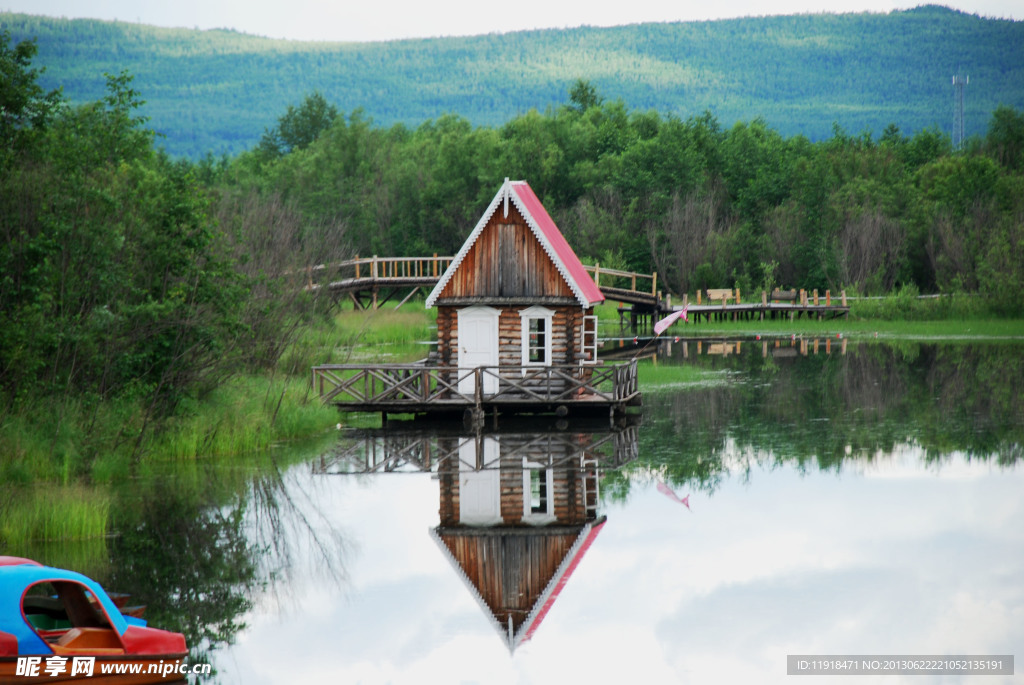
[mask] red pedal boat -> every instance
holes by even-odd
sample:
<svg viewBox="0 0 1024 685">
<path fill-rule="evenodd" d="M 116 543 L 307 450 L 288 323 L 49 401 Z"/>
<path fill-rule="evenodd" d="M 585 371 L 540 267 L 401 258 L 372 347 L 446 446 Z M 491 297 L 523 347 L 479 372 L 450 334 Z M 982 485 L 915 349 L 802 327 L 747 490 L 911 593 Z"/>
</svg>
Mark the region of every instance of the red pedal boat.
<svg viewBox="0 0 1024 685">
<path fill-rule="evenodd" d="M 45 566 L 28 559 L 0 555 L 0 684 L 83 682 L 94 684 L 138 685 L 179 682 L 185 678 L 187 648 L 183 634 L 148 627 L 143 620 L 123 614 L 99 584 L 76 572 Z"/>
</svg>

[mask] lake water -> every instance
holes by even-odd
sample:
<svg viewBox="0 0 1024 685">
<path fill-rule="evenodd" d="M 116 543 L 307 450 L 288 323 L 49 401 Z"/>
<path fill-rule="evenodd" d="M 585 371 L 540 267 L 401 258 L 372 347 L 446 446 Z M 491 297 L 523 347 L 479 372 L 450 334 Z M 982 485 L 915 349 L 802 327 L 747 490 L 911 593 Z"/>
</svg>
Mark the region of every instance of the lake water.
<svg viewBox="0 0 1024 685">
<path fill-rule="evenodd" d="M 196 659 L 214 663 L 217 683 L 787 683 L 787 655 L 1014 655 L 1024 643 L 1024 349 L 1020 343 L 803 341 L 784 339 L 674 342 L 660 346 L 647 384 L 639 427 L 499 421 L 499 430 L 476 435 L 454 430 L 343 430 L 299 455 L 280 456 L 277 467 L 240 475 L 211 469 L 201 489 L 216 503 L 157 506 L 113 545 L 110 580 L 156 605 L 152 621 L 171 615 L 189 626 Z M 979 678 L 889 675 L 800 679 L 796 682 L 918 683 L 979 682 Z M 696 386 L 673 381 L 686 364 L 708 371 Z M 985 676 L 980 683 L 1011 683 L 1014 676 Z M 521 520 L 513 532 L 497 521 Z"/>
</svg>

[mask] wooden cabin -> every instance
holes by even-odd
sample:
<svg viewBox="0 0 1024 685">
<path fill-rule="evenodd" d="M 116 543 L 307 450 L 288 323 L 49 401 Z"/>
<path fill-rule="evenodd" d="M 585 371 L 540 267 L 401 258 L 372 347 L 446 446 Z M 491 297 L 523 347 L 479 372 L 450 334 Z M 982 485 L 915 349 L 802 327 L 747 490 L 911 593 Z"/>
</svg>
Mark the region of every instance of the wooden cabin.
<svg viewBox="0 0 1024 685">
<path fill-rule="evenodd" d="M 321 365 L 313 367 L 313 385 L 322 400 L 347 411 L 379 411 L 386 422 L 388 413 L 422 415 L 460 412 L 465 417 L 480 421 L 485 413 L 529 414 L 608 413 L 612 422 L 624 420 L 628 407 L 641 406 L 636 359 L 618 365 L 605 365 L 597 359 L 597 318 L 592 309 L 605 298 L 526 181 L 506 180 L 427 298 L 426 308 L 437 307 L 438 348 L 428 359 L 411 364 Z"/>
<path fill-rule="evenodd" d="M 484 377 L 484 396 L 498 393 L 501 377 L 519 382 L 535 368 L 572 367 L 581 370 L 596 363 L 596 320 L 592 308 L 605 299 L 527 182 L 506 180 L 480 220 L 427 299 L 426 307 L 437 307 L 438 346 L 437 355 L 440 366 L 454 368 L 505 367 L 501 373 Z M 462 377 L 459 390 L 467 391 L 473 378 Z"/>
</svg>

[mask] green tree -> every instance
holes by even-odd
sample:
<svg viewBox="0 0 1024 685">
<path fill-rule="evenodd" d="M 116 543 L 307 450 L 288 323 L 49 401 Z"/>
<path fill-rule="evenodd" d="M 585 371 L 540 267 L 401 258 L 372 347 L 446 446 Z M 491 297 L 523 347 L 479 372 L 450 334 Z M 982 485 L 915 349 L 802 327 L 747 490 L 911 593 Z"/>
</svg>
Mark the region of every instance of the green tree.
<svg viewBox="0 0 1024 685">
<path fill-rule="evenodd" d="M 11 156 L 30 145 L 33 137 L 44 129 L 57 110 L 61 102 L 60 89 L 47 91 L 39 85 L 38 80 L 43 71 L 31 68 L 31 62 L 38 49 L 35 41 L 22 41 L 11 48 L 9 31 L 4 30 L 0 32 L 0 170 L 8 164 Z"/>
<path fill-rule="evenodd" d="M 305 149 L 325 131 L 332 126 L 338 117 L 339 113 L 336 107 L 328 102 L 321 93 L 315 91 L 306 96 L 299 106 L 289 105 L 274 127 L 265 131 L 260 141 L 258 149 L 267 157 L 274 158 L 288 154 L 293 151 Z"/>
<path fill-rule="evenodd" d="M 587 80 L 581 78 L 576 80 L 570 89 L 569 93 L 571 106 L 577 111 L 581 113 L 586 112 L 589 108 L 600 106 L 603 101 L 603 97 L 599 93 L 594 85 Z"/>
<path fill-rule="evenodd" d="M 1001 164 L 1011 170 L 1020 171 L 1024 170 L 1024 113 L 1007 106 L 999 106 L 992 114 L 985 140 L 986 151 Z"/>
</svg>

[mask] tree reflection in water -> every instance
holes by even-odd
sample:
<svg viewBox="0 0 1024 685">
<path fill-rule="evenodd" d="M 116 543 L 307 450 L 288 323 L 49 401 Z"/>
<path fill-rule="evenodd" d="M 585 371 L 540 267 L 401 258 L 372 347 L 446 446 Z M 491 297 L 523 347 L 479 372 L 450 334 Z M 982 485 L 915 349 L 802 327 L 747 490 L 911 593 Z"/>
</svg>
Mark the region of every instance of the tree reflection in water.
<svg viewBox="0 0 1024 685">
<path fill-rule="evenodd" d="M 644 429 L 640 432 L 640 459 L 632 466 L 610 475 L 604 491 L 609 497 L 625 499 L 631 482 L 659 477 L 677 486 L 688 482 L 698 489 L 714 492 L 725 475 L 747 472 L 753 464 L 789 463 L 829 470 L 872 460 L 910 445 L 921 449 L 927 462 L 941 464 L 956 454 L 1009 466 L 1021 460 L 1024 441 L 1024 395 L 1017 390 L 1024 384 L 1024 357 L 1020 344 L 903 342 L 896 344 L 855 343 L 839 348 L 804 344 L 792 355 L 772 355 L 773 343 L 733 345 L 731 356 L 707 355 L 706 350 L 720 348 L 705 341 L 698 356 L 695 340 L 662 349 L 658 364 L 694 364 L 708 370 L 728 371 L 716 384 L 667 393 L 645 387 Z"/>
<path fill-rule="evenodd" d="M 255 475 L 247 487 L 235 483 L 230 495 L 199 495 L 191 487 L 178 489 L 164 482 L 159 496 L 145 497 L 109 547 L 113 563 L 107 586 L 132 594 L 133 600 L 147 605 L 145 617 L 150 624 L 184 633 L 190 649 L 189 660 L 193 663 L 210 663 L 212 651 L 233 642 L 237 633 L 245 628 L 245 616 L 261 598 L 271 596 L 279 605 L 288 599 L 281 594 L 293 585 L 297 568 L 326 570 L 327 581 L 344 584 L 348 545 L 336 527 L 317 511 L 315 500 L 302 490 L 288 483 L 276 463 Z M 310 548 L 322 563 L 312 565 L 304 556 Z"/>
</svg>

